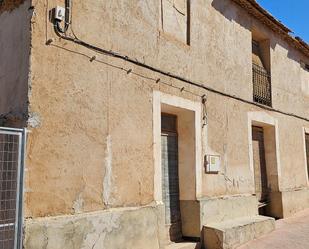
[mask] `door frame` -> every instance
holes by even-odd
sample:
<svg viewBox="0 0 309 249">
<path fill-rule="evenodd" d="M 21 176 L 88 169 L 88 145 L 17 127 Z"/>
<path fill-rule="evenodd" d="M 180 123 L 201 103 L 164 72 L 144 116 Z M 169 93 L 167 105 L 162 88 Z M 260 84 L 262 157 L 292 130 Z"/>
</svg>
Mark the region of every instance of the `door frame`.
<svg viewBox="0 0 309 249">
<path fill-rule="evenodd" d="M 249 112 L 248 115 L 248 134 L 249 156 L 249 161 L 252 180 L 253 183 L 255 183 L 254 172 L 253 152 L 252 135 L 252 126 L 269 127 L 274 127 L 275 133 L 275 141 L 276 151 L 275 149 L 276 157 L 276 165 L 278 176 L 278 187 L 280 191 L 281 189 L 281 171 L 280 154 L 279 133 L 278 124 L 278 120 L 268 114 L 264 112 Z M 264 143 L 265 141 L 265 136 L 264 138 Z M 267 160 L 266 163 L 267 165 Z"/>
<path fill-rule="evenodd" d="M 268 181 L 268 186 L 272 186 L 269 190 L 269 204 L 265 208 L 265 215 L 270 216 L 276 218 L 283 218 L 283 208 L 281 188 L 281 173 L 280 150 L 278 120 L 269 114 L 265 112 L 248 112 L 248 134 L 249 156 L 249 160 L 250 168 L 252 179 L 252 194 L 255 195 L 255 181 L 254 170 L 253 153 L 252 130 L 252 126 L 258 126 L 263 127 L 264 131 L 264 145 L 265 149 L 266 169 L 268 176 L 272 174 L 272 177 L 267 179 Z M 258 200 L 256 200 L 256 206 L 258 212 Z"/>
<path fill-rule="evenodd" d="M 202 196 L 202 130 L 201 113 L 202 107 L 200 102 L 196 102 L 176 96 L 163 93 L 159 91 L 153 91 L 153 127 L 154 159 L 154 199 L 157 204 L 163 204 L 162 195 L 162 186 L 161 145 L 161 105 L 165 104 L 171 106 L 182 109 L 187 110 L 194 112 L 195 142 L 195 196 L 196 200 Z"/>
</svg>

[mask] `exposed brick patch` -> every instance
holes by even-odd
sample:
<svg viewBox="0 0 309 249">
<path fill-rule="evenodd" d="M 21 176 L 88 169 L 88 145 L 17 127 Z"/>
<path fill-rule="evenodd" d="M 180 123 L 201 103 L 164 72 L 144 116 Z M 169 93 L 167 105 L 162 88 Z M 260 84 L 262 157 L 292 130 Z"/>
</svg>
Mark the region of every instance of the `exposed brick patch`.
<svg viewBox="0 0 309 249">
<path fill-rule="evenodd" d="M 11 11 L 16 8 L 24 2 L 26 1 L 24 0 L 0 0 L 0 13 L 1 13 L 5 11 Z"/>
</svg>

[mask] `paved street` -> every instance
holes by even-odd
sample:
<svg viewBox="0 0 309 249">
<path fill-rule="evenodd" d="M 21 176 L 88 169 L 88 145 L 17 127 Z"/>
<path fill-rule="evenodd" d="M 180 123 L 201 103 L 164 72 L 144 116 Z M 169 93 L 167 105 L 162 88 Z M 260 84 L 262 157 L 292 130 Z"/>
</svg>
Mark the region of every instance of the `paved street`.
<svg viewBox="0 0 309 249">
<path fill-rule="evenodd" d="M 271 233 L 256 240 L 250 242 L 238 248 L 239 249 L 309 249 L 309 208 L 308 210 L 301 212 L 294 216 L 290 218 L 276 221 L 276 230 Z"/>
</svg>

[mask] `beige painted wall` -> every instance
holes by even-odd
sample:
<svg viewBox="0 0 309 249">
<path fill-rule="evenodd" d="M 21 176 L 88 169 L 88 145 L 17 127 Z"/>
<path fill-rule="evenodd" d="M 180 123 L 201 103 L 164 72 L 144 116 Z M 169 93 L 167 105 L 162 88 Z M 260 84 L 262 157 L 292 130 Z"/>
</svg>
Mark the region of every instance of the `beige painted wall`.
<svg viewBox="0 0 309 249">
<path fill-rule="evenodd" d="M 64 2 L 55 0 L 43 1 L 34 0 L 35 14 L 33 18 L 31 68 L 32 90 L 30 94 L 30 113 L 35 115 L 40 122 L 30 123 L 27 163 L 26 186 L 26 216 L 31 217 L 86 212 L 114 207 L 147 205 L 154 200 L 153 115 L 153 90 L 159 91 L 194 101 L 201 101 L 199 97 L 184 91 L 131 74 L 117 68 L 133 69 L 133 72 L 181 87 L 200 95 L 207 93 L 208 124 L 203 130 L 203 153 L 220 154 L 222 161 L 222 169 L 218 175 L 202 175 L 202 196 L 207 197 L 222 195 L 254 193 L 254 186 L 249 159 L 248 128 L 248 112 L 265 112 L 259 108 L 202 90 L 110 57 L 95 52 L 58 38 L 46 16 L 47 10 Z M 73 12 L 73 29 L 79 38 L 99 47 L 114 50 L 151 65 L 247 100 L 252 100 L 251 69 L 251 27 L 259 27 L 271 40 L 271 57 L 273 89 L 273 106 L 284 111 L 291 112 L 305 117 L 309 116 L 309 97 L 306 88 L 309 77 L 299 64 L 300 54 L 250 17 L 241 9 L 228 1 L 192 0 L 191 13 L 191 42 L 189 46 L 163 33 L 160 22 L 160 1 L 152 0 L 118 1 L 74 1 Z M 306 122 L 271 112 L 267 113 L 278 120 L 280 147 L 281 174 L 280 185 L 282 189 L 307 188 L 302 132 Z M 52 45 L 45 45 L 46 39 L 54 39 Z M 93 55 L 97 56 L 97 61 L 89 62 Z"/>
</svg>

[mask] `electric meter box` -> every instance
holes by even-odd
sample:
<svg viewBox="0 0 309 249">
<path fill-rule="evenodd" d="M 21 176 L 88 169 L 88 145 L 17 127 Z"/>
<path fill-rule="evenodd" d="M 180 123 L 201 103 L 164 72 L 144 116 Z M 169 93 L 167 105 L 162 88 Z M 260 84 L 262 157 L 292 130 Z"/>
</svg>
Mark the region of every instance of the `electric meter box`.
<svg viewBox="0 0 309 249">
<path fill-rule="evenodd" d="M 206 155 L 205 158 L 205 169 L 206 173 L 218 173 L 220 171 L 221 165 L 221 159 L 219 155 Z"/>
<path fill-rule="evenodd" d="M 54 16 L 55 14 L 54 18 L 59 21 L 60 21 L 64 20 L 65 16 L 65 8 L 60 6 L 57 6 L 55 9 Z"/>
</svg>

